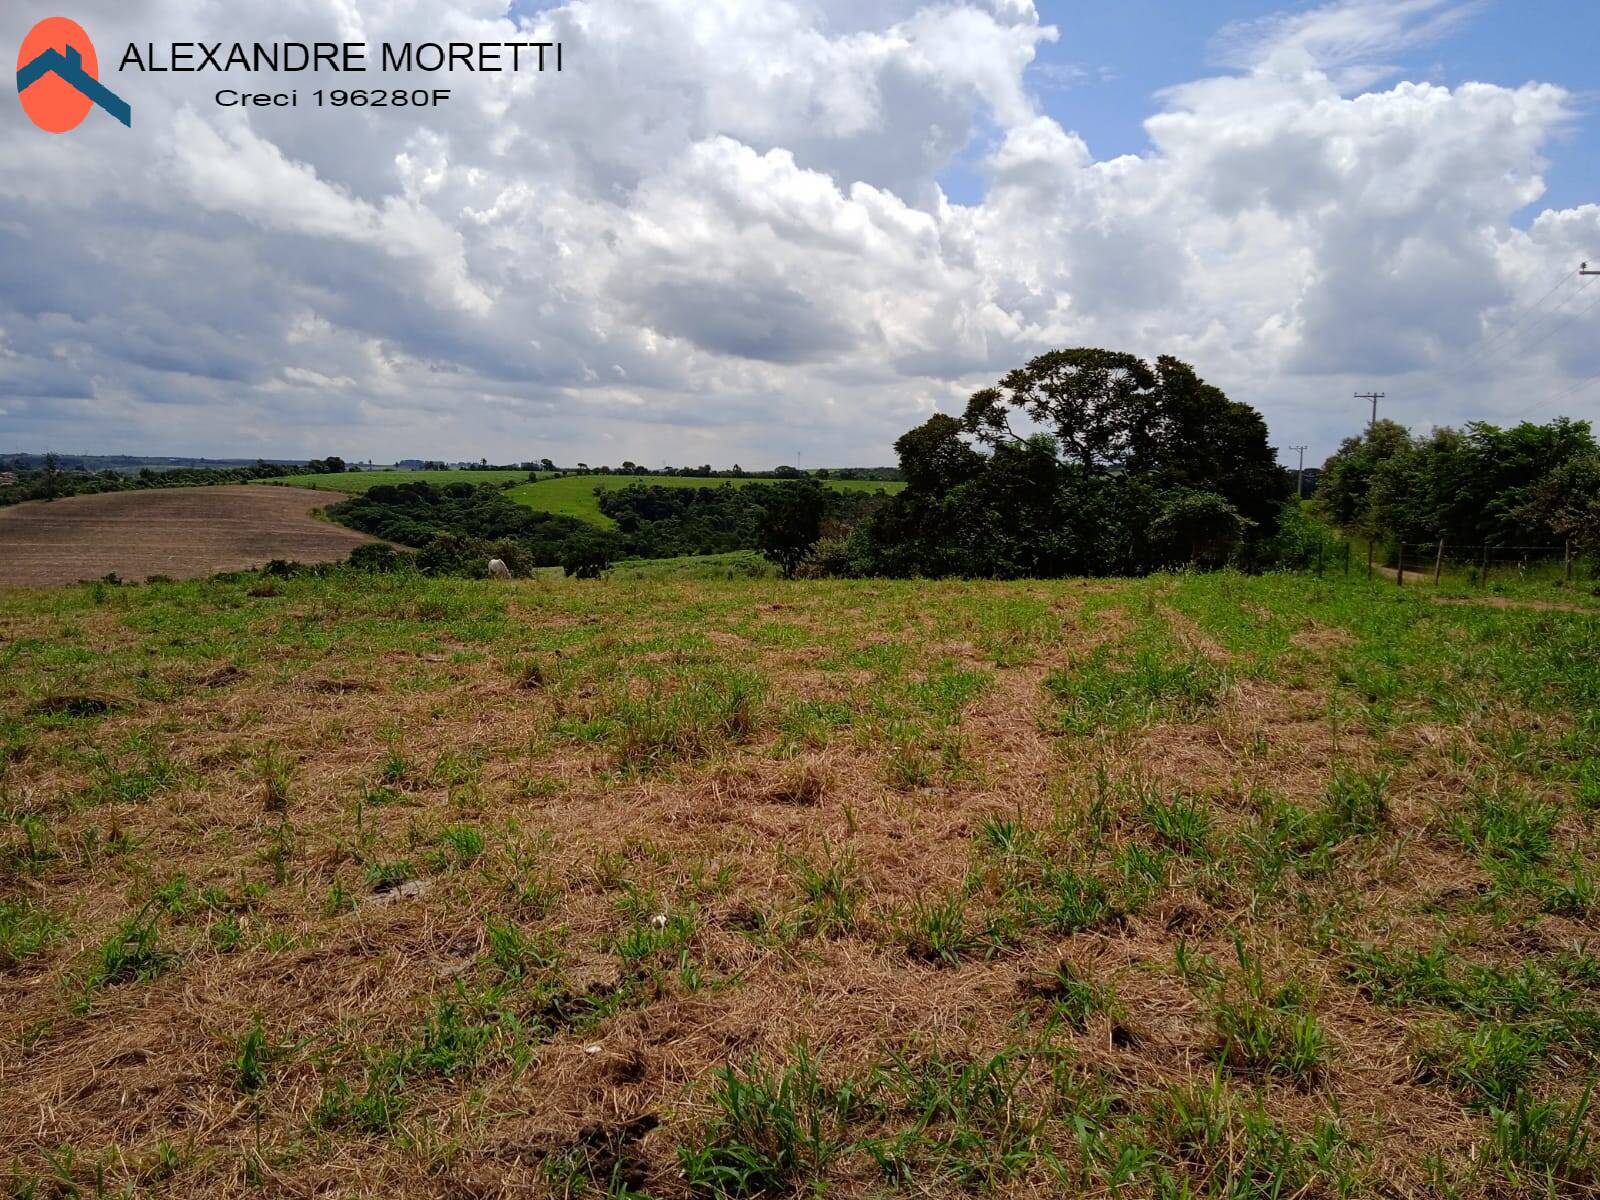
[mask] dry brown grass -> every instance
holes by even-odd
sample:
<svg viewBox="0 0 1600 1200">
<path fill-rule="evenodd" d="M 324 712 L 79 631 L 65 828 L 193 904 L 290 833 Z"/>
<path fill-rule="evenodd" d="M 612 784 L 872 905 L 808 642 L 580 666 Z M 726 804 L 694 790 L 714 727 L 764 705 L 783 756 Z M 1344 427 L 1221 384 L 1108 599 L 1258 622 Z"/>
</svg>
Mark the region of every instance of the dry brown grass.
<svg viewBox="0 0 1600 1200">
<path fill-rule="evenodd" d="M 53 668 L 3 702 L 16 737 L 0 778 L 9 811 L 45 821 L 61 856 L 32 866 L 11 855 L 2 894 L 56 912 L 69 932 L 0 975 L 0 1141 L 23 1174 L 47 1180 L 63 1148 L 140 1194 L 496 1196 L 562 1194 L 572 1162 L 663 1197 L 687 1194 L 676 1151 L 706 1136 L 716 1069 L 754 1054 L 785 1064 L 802 1043 L 822 1052 L 828 1079 L 867 1074 L 897 1053 L 959 1061 L 1044 1048 L 1115 1102 L 1105 1122 L 1133 1121 L 1176 1174 L 1204 1188 L 1222 1179 L 1163 1143 L 1161 1096 L 1208 1082 L 1219 1069 L 1213 1005 L 1241 987 L 1236 945 L 1258 957 L 1272 986 L 1295 984 L 1327 1041 L 1312 1083 L 1222 1075 L 1243 1103 L 1254 1095 L 1292 1137 L 1309 1137 L 1331 1113 L 1358 1148 L 1340 1162 L 1359 1194 L 1432 1197 L 1447 1178 L 1467 1197 L 1525 1194 L 1482 1166 L 1488 1118 L 1418 1071 L 1418 1033 L 1448 1014 L 1378 1002 L 1344 972 L 1355 942 L 1423 950 L 1446 938 L 1491 964 L 1592 946 L 1594 914 L 1538 915 L 1516 894 L 1488 906 L 1495 879 L 1451 830 L 1485 773 L 1511 770 L 1484 744 L 1511 729 L 1555 746 L 1565 723 L 1518 709 L 1449 722 L 1363 710 L 1334 680 L 1362 638 L 1327 613 L 1295 636 L 1282 676 L 1237 674 L 1201 717 L 1062 736 L 1047 680 L 1141 637 L 1115 586 L 1027 585 L 984 592 L 1022 614 L 998 623 L 956 585 L 904 587 L 761 584 L 708 593 L 681 584 L 641 598 L 602 588 L 518 591 L 489 645 L 462 624 L 394 644 L 329 611 L 324 592 L 258 598 L 251 631 L 172 661 L 151 654 L 164 634 L 128 607 L 75 612 L 66 639 L 118 657 L 119 666 L 72 694 L 107 699 L 104 709 L 67 713 Z M 468 1002 L 496 979 L 489 925 L 496 920 L 549 940 L 561 962 L 524 980 L 502 1001 L 524 1026 L 514 1039 L 503 1020 L 470 1070 L 408 1078 L 393 1132 L 317 1123 L 318 1102 L 342 1080 L 359 1090 L 372 1055 L 414 1043 L 441 1001 Z M 939 964 L 908 952 L 903 928 L 918 904 L 963 894 L 972 929 L 1017 911 L 1019 881 L 1044 860 L 1104 874 L 1134 851 L 1162 853 L 1159 887 L 1117 916 L 1067 934 L 1024 922 Z M 668 705 L 724 671 L 756 672 L 767 686 L 748 728 L 648 770 L 627 768 L 604 727 L 629 705 Z M 1382 827 L 1296 854 L 1269 884 L 1250 855 L 1274 802 L 1319 812 L 1336 772 L 1387 778 Z M 162 936 L 182 959 L 154 978 L 85 990 L 81 982 L 105 938 L 175 876 L 221 897 L 161 916 Z M 988 1185 L 1000 1195 L 1111 1194 L 1090 1176 L 1066 1112 L 1038 1132 L 1065 1175 L 1037 1155 Z M 137 799 L 86 798 L 97 746 L 132 771 L 140 743 L 172 763 L 171 783 Z M 800 862 L 821 868 L 847 858 L 859 893 L 847 922 L 810 925 Z M 675 951 L 641 975 L 615 950 L 620 936 L 692 913 L 684 971 Z M 1173 849 L 1143 806 L 1170 795 L 1194 799 L 1210 815 L 1206 851 Z M 1163 598 L 1155 609 L 1182 657 L 1236 669 L 1242 656 Z M 1116 997 L 1077 1028 L 1046 1021 L 1060 963 Z M 257 1018 L 277 1054 L 253 1093 L 234 1082 L 239 1040 Z M 13 604 L 3 615 L 8 644 L 61 642 L 63 618 Z M 867 1154 L 849 1153 L 827 1168 L 834 1194 L 875 1194 L 885 1186 Z M 1039 860 L 985 850 L 994 820 L 1032 832 Z M 264 812 L 259 757 L 270 746 L 282 765 L 283 812 Z M 1551 834 L 1562 848 L 1593 847 L 1590 818 L 1569 806 Z M 592 1023 L 549 1019 L 559 1002 L 624 1000 Z M 857 1119 L 856 1138 L 902 1127 L 888 1101 Z M 484 847 L 465 859 L 439 837 L 453 825 L 477 829 Z M 402 860 L 416 888 L 375 890 L 372 871 Z M 330 648 L 309 656 L 273 633 L 320 628 Z M 905 1190 L 944 1196 L 968 1187 L 930 1169 Z M 1035 1057 L 1021 1094 L 1042 1105 L 1056 1086 Z M 817 728 L 801 722 L 807 705 L 843 706 L 850 723 Z M 1532 795 L 1569 805 L 1572 784 L 1528 777 Z M 1219 972 L 1215 986 L 1177 971 L 1178 948 Z M 896 763 L 904 737 L 926 754 L 915 782 Z M 940 706 L 965 673 L 985 682 L 951 711 Z M 1332 1194 L 1320 1175 L 1298 1195 Z M 232 921 L 237 946 L 215 941 Z"/>
</svg>

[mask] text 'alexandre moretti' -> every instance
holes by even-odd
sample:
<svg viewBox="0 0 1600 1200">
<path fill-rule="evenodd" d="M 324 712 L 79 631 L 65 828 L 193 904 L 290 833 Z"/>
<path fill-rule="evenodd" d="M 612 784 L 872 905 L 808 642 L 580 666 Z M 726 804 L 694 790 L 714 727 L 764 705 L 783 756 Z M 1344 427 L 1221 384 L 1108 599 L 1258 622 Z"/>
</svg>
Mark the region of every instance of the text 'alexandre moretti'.
<svg viewBox="0 0 1600 1200">
<path fill-rule="evenodd" d="M 517 42 L 420 42 L 382 43 L 375 64 L 367 43 L 303 42 L 239 43 L 174 42 L 162 45 L 129 43 L 120 60 L 118 71 L 159 72 L 311 72 L 326 71 L 356 73 L 374 70 L 389 72 L 505 72 L 562 70 L 561 42 L 521 41 Z"/>
</svg>

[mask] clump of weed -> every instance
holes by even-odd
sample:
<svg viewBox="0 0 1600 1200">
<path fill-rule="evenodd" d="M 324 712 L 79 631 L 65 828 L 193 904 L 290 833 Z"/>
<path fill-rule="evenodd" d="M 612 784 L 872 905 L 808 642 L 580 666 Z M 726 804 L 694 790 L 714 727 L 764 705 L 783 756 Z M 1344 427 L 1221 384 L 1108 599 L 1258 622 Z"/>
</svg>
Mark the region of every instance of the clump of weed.
<svg viewBox="0 0 1600 1200">
<path fill-rule="evenodd" d="M 1371 834 L 1385 827 L 1388 820 L 1387 790 L 1390 778 L 1386 771 L 1363 772 L 1341 767 L 1335 769 L 1319 816 L 1320 832 L 1323 841 L 1336 842 L 1348 837 Z"/>
<path fill-rule="evenodd" d="M 759 1056 L 717 1070 L 709 1097 L 717 1113 L 697 1141 L 679 1148 L 680 1167 L 691 1190 L 714 1195 L 742 1197 L 787 1192 L 821 1179 L 827 1168 L 847 1149 L 846 1130 L 859 1101 L 859 1088 L 850 1080 L 830 1085 L 821 1079 L 816 1061 L 803 1045 L 795 1050 L 794 1061 L 780 1071 Z"/>
<path fill-rule="evenodd" d="M 1207 853 L 1212 820 L 1209 808 L 1197 799 L 1179 794 L 1164 800 L 1154 794 L 1145 796 L 1141 808 L 1142 817 L 1160 843 L 1180 854 L 1204 857 Z"/>
<path fill-rule="evenodd" d="M 0 970 L 11 969 L 26 959 L 47 949 L 62 939 L 66 933 L 66 926 L 48 909 L 25 899 L 14 900 L 0 900 Z"/>
<path fill-rule="evenodd" d="M 462 868 L 469 866 L 483 854 L 485 847 L 485 840 L 482 832 L 474 826 L 466 824 L 451 824 L 440 830 L 439 841 L 452 854 L 455 867 Z"/>
<path fill-rule="evenodd" d="M 558 659 L 554 661 L 543 658 L 530 658 L 515 661 L 510 664 L 510 671 L 517 688 L 525 690 L 541 690 L 556 683 Z"/>
<path fill-rule="evenodd" d="M 415 781 L 417 772 L 415 767 L 405 754 L 403 748 L 397 743 L 391 743 L 378 766 L 378 775 L 381 782 L 391 788 L 401 788 Z"/>
<path fill-rule="evenodd" d="M 1131 655 L 1120 655 L 1109 646 L 1100 646 L 1072 667 L 1050 674 L 1045 685 L 1060 705 L 1059 726 L 1064 733 L 1090 735 L 1102 728 L 1125 729 L 1148 725 L 1164 719 L 1192 720 L 1216 705 L 1231 685 L 1227 673 L 1209 659 L 1194 656 L 1172 660 L 1159 648 L 1140 649 Z"/>
<path fill-rule="evenodd" d="M 1537 799 L 1509 786 L 1476 793 L 1469 810 L 1453 819 L 1453 830 L 1464 846 L 1480 856 L 1487 866 L 1517 881 L 1530 878 L 1539 866 L 1549 858 L 1554 848 L 1553 832 L 1560 816 L 1560 808 L 1555 803 Z"/>
<path fill-rule="evenodd" d="M 899 1051 L 872 1072 L 868 1082 L 873 1106 L 901 1126 L 884 1135 L 868 1138 L 862 1145 L 888 1181 L 904 1186 L 926 1176 L 946 1177 L 959 1192 L 981 1192 L 1038 1166 L 1052 1171 L 1057 1165 L 1042 1133 L 1054 1113 L 1054 1088 L 1036 1094 L 1028 1087 L 1036 1056 L 1009 1046 L 992 1056 L 954 1060 L 936 1052 L 912 1056 Z"/>
<path fill-rule="evenodd" d="M 1424 1035 L 1418 1052 L 1422 1077 L 1460 1090 L 1466 1096 L 1469 1106 L 1482 1109 L 1513 1107 L 1523 1096 L 1547 1054 L 1554 1048 L 1548 1034 L 1533 1024 L 1486 1021 L 1466 1030 L 1440 1025 Z"/>
<path fill-rule="evenodd" d="M 268 1065 L 282 1052 L 282 1048 L 271 1043 L 267 1038 L 259 1015 L 253 1019 L 251 1027 L 239 1038 L 230 1064 L 234 1086 L 247 1093 L 259 1090 L 266 1083 Z"/>
<path fill-rule="evenodd" d="M 37 876 L 51 863 L 62 857 L 54 831 L 43 816 L 31 813 L 20 816 L 16 821 L 19 837 L 9 842 L 0 853 L 0 868 L 29 875 Z"/>
<path fill-rule="evenodd" d="M 1491 1159 L 1503 1166 L 1512 1183 L 1528 1175 L 1546 1185 L 1552 1195 L 1594 1184 L 1600 1171 L 1600 1161 L 1591 1144 L 1592 1135 L 1589 1121 L 1594 1085 L 1592 1080 L 1573 1103 L 1555 1099 L 1536 1100 L 1520 1093 L 1508 1108 L 1490 1108 L 1491 1138 L 1489 1147 Z"/>
<path fill-rule="evenodd" d="M 1326 1052 L 1325 1037 L 1320 1026 L 1307 1007 L 1307 997 L 1297 985 L 1289 984 L 1273 989 L 1267 985 L 1260 956 L 1248 951 L 1241 940 L 1235 940 L 1243 997 L 1230 999 L 1220 986 L 1213 1007 L 1217 1058 L 1236 1073 L 1252 1078 L 1283 1076 L 1303 1085 L 1312 1083 L 1319 1077 Z"/>
<path fill-rule="evenodd" d="M 416 866 L 410 859 L 398 859 L 396 860 L 376 860 L 368 864 L 365 870 L 365 878 L 369 887 L 376 892 L 383 892 L 391 890 L 416 877 Z"/>
<path fill-rule="evenodd" d="M 128 759 L 118 761 L 100 749 L 91 754 L 92 780 L 81 796 L 81 804 L 92 805 L 115 802 L 126 803 L 140 803 L 175 786 L 181 778 L 181 772 L 177 764 L 149 742 L 151 735 L 142 732 L 130 738 L 129 747 L 131 754 Z"/>
<path fill-rule="evenodd" d="M 271 813 L 281 813 L 286 811 L 289 803 L 294 764 L 274 745 L 269 745 L 253 755 L 252 769 L 261 787 L 264 811 Z"/>
<path fill-rule="evenodd" d="M 756 673 L 721 667 L 704 675 L 694 675 L 674 681 L 675 686 L 654 685 L 641 697 L 624 694 L 616 702 L 613 713 L 617 764 L 625 770 L 648 771 L 678 762 L 704 758 L 751 737 L 762 722 L 766 705 L 766 681 Z"/>
<path fill-rule="evenodd" d="M 1047 1022 L 1064 1024 L 1075 1032 L 1084 1033 L 1092 1016 L 1098 1013 L 1115 1013 L 1117 1009 L 1115 990 L 1086 977 L 1070 963 L 1062 961 L 1047 977 L 1026 983 L 1023 988 L 1028 996 L 1044 1006 L 1044 1015 Z"/>
<path fill-rule="evenodd" d="M 971 898 L 964 889 L 958 889 L 941 898 L 918 897 L 894 920 L 894 936 L 913 958 L 939 965 L 952 966 L 958 964 L 963 956 L 979 948 L 983 943 L 982 931 L 972 920 L 969 913 Z"/>
<path fill-rule="evenodd" d="M 1036 852 L 1038 842 L 1037 832 L 1028 828 L 1022 820 L 1010 817 L 990 816 L 981 823 L 976 838 L 980 848 L 1007 863 L 1018 863 L 1030 857 Z"/>
<path fill-rule="evenodd" d="M 929 734 L 915 723 L 904 721 L 894 721 L 884 730 L 883 739 L 888 748 L 883 757 L 884 781 L 897 790 L 908 791 L 932 785 L 936 777 L 939 759 Z"/>
<path fill-rule="evenodd" d="M 503 981 L 517 981 L 554 968 L 560 959 L 551 938 L 545 934 L 530 935 L 523 933 L 519 927 L 508 921 L 491 919 L 486 923 L 487 958 L 493 969 Z"/>
<path fill-rule="evenodd" d="M 1351 1195 L 1355 1183 L 1347 1164 L 1354 1151 L 1342 1129 L 1332 1119 L 1320 1118 L 1309 1136 L 1296 1138 L 1267 1112 L 1260 1094 L 1248 1102 L 1235 1093 L 1218 1073 L 1206 1084 L 1175 1087 L 1159 1097 L 1151 1126 L 1162 1131 L 1171 1168 L 1160 1166 L 1153 1171 L 1156 1193 L 1163 1196 L 1273 1197 L 1311 1194 L 1319 1184 L 1335 1195 Z"/>
<path fill-rule="evenodd" d="M 804 856 L 784 854 L 781 858 L 790 871 L 800 891 L 804 906 L 794 920 L 795 931 L 802 936 L 828 937 L 852 933 L 856 929 L 857 912 L 864 890 L 864 883 L 851 850 L 838 851 L 825 841 L 820 862 L 814 862 Z"/>
<path fill-rule="evenodd" d="M 560 1195 L 587 1194 L 589 1189 L 609 1197 L 629 1197 L 643 1195 L 649 1172 L 647 1163 L 639 1149 L 639 1142 L 660 1123 L 654 1114 L 647 1113 L 628 1121 L 616 1123 L 597 1123 L 584 1126 L 572 1143 L 546 1158 L 542 1166 L 545 1178 Z"/>
<path fill-rule="evenodd" d="M 648 918 L 629 926 L 615 941 L 614 948 L 623 962 L 624 975 L 630 978 L 652 980 L 659 984 L 662 973 L 674 968 L 688 971 L 687 982 L 693 987 L 697 979 L 688 958 L 687 949 L 695 930 L 694 913 L 676 912 L 670 915 L 655 912 Z"/>
<path fill-rule="evenodd" d="M 177 965 L 181 959 L 180 955 L 162 946 L 158 926 L 159 914 L 153 910 L 153 903 L 148 903 L 125 921 L 95 950 L 84 980 L 85 993 L 116 984 L 148 981 Z"/>
<path fill-rule="evenodd" d="M 1237 1073 L 1256 1078 L 1279 1075 L 1304 1083 L 1313 1082 L 1319 1075 L 1325 1055 L 1325 1038 L 1314 1016 L 1291 1005 L 1282 1006 L 1251 1000 L 1236 1002 L 1222 1000 L 1212 1010 L 1218 1038 L 1218 1057 Z"/>
<path fill-rule="evenodd" d="M 818 804 L 827 790 L 827 778 L 822 769 L 812 762 L 791 769 L 775 784 L 767 790 L 764 797 L 768 802 L 808 807 Z"/>
<path fill-rule="evenodd" d="M 343 1079 L 324 1089 L 312 1111 L 312 1124 L 326 1128 L 348 1127 L 367 1134 L 393 1135 L 406 1109 L 405 1087 L 410 1079 L 461 1075 L 476 1067 L 499 1032 L 516 1024 L 512 1014 L 486 1010 L 478 1004 L 459 997 L 442 1000 L 412 1039 L 395 1049 L 374 1054 L 367 1063 L 364 1080 L 359 1088 Z"/>
<path fill-rule="evenodd" d="M 1118 918 L 1120 914 L 1112 901 L 1110 890 L 1105 881 L 1093 874 L 1082 872 L 1068 865 L 1045 863 L 1041 872 L 1038 887 L 1027 890 L 1020 896 L 1025 918 L 1032 923 L 1041 924 L 1057 934 L 1068 935 L 1092 928 Z"/>
</svg>

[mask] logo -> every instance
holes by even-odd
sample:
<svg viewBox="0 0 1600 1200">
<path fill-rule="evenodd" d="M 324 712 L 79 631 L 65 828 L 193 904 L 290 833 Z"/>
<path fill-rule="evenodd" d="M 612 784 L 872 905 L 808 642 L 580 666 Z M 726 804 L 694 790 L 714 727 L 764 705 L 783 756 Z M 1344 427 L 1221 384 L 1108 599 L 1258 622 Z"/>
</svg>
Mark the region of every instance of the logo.
<svg viewBox="0 0 1600 1200">
<path fill-rule="evenodd" d="M 98 81 L 98 59 L 90 37 L 80 26 L 65 17 L 51 17 L 38 22 L 23 41 L 17 64 L 17 83 L 21 104 L 32 122 L 49 133 L 65 133 L 77 127 L 97 105 L 126 126 L 131 127 L 131 110 L 128 104 Z"/>
</svg>

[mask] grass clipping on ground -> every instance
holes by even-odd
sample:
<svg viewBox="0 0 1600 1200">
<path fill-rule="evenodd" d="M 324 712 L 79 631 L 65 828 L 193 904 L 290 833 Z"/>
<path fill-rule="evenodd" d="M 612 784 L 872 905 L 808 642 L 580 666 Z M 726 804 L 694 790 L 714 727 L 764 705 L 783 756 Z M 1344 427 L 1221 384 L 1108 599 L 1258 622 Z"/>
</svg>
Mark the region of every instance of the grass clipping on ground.
<svg viewBox="0 0 1600 1200">
<path fill-rule="evenodd" d="M 1597 1192 L 1593 1086 L 1600 1049 L 1595 813 L 1600 809 L 1600 619 L 1593 614 L 1454 605 L 1365 583 L 1224 575 L 1062 583 L 535 581 L 514 585 L 341 574 L 0 594 L 0 1164 L 13 1195 L 695 1195 L 1578 1196 Z"/>
</svg>

